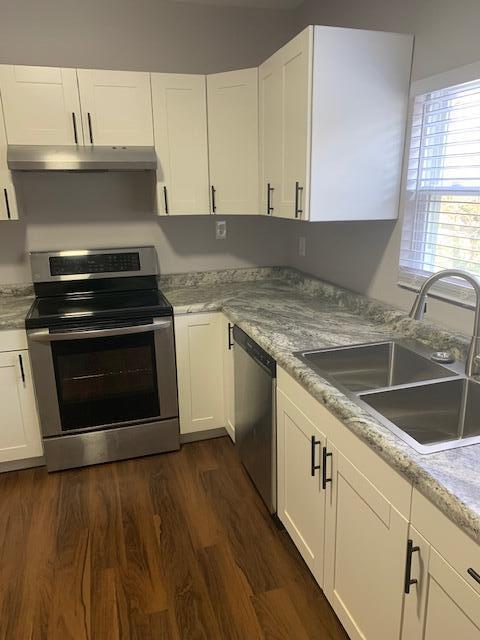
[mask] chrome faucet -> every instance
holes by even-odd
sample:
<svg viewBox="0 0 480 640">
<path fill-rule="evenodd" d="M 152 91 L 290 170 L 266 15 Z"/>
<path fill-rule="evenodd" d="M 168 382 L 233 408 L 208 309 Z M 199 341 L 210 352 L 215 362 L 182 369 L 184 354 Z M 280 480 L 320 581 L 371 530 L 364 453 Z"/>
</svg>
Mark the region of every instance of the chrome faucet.
<svg viewBox="0 0 480 640">
<path fill-rule="evenodd" d="M 479 375 L 480 371 L 480 280 L 473 275 L 462 270 L 452 269 L 446 269 L 434 274 L 425 280 L 418 293 L 409 315 L 414 319 L 419 320 L 423 319 L 427 294 L 433 284 L 439 280 L 450 277 L 454 277 L 462 279 L 468 282 L 474 289 L 476 298 L 474 327 L 465 365 L 465 372 L 468 377 Z"/>
</svg>

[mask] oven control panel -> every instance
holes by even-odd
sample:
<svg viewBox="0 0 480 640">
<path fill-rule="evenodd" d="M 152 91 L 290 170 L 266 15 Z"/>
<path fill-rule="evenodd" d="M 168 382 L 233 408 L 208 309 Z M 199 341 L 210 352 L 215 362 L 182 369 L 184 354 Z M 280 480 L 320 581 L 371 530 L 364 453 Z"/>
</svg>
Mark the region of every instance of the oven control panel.
<svg viewBox="0 0 480 640">
<path fill-rule="evenodd" d="M 159 272 L 157 255 L 154 246 L 146 246 L 142 247 L 126 247 L 106 249 L 74 250 L 34 252 L 30 253 L 33 283 L 52 283 L 60 281 L 73 281 L 89 279 L 95 279 L 128 278 L 134 276 L 157 276 Z"/>
<path fill-rule="evenodd" d="M 140 270 L 140 260 L 138 252 L 131 252 L 127 253 L 92 253 L 87 255 L 57 256 L 53 256 L 49 257 L 50 271 L 51 276 L 62 276 L 90 274 L 134 272 Z"/>
</svg>

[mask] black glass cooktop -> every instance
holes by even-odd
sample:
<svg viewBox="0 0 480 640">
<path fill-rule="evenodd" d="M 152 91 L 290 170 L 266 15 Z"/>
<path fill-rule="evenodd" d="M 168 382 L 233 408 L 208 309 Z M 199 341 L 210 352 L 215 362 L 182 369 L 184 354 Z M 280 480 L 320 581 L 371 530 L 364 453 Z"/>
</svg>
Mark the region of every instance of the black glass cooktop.
<svg viewBox="0 0 480 640">
<path fill-rule="evenodd" d="M 25 322 L 26 329 L 36 328 L 85 324 L 92 324 L 97 321 L 111 320 L 120 322 L 132 320 L 139 318 L 147 318 L 172 315 L 172 307 L 160 291 L 155 289 L 146 290 L 106 293 L 84 294 L 65 296 L 57 296 L 37 298 L 28 313 Z"/>
</svg>

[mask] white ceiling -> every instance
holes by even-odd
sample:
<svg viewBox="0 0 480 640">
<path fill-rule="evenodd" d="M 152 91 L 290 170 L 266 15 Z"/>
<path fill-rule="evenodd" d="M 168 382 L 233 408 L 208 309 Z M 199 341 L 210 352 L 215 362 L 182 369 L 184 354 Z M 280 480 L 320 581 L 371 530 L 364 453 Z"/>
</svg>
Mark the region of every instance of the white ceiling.
<svg viewBox="0 0 480 640">
<path fill-rule="evenodd" d="M 170 0 L 171 2 L 182 3 L 189 3 L 221 6 L 230 7 L 249 7 L 284 10 L 290 10 L 299 6 L 303 0 Z"/>
</svg>

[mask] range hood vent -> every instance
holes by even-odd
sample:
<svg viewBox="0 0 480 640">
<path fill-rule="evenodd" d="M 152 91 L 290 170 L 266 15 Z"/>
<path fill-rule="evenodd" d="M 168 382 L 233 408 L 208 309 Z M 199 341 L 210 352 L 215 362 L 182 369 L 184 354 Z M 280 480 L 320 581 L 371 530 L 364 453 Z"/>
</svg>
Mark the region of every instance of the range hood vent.
<svg viewBox="0 0 480 640">
<path fill-rule="evenodd" d="M 106 171 L 136 171 L 155 170 L 157 166 L 157 161 L 154 147 L 94 146 L 44 146 L 12 145 L 7 148 L 7 163 L 10 170 L 15 171 Z"/>
</svg>

